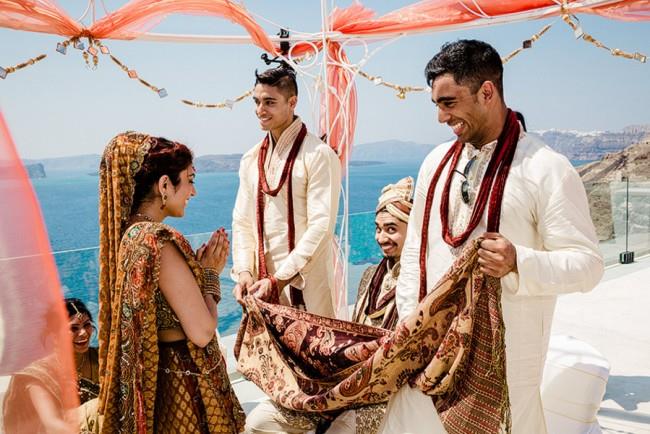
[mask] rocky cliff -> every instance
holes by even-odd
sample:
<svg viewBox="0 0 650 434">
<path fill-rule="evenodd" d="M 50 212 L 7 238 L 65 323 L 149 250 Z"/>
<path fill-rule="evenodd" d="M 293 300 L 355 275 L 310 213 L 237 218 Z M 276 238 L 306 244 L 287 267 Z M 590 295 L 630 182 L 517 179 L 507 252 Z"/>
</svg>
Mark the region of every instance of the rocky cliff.
<svg viewBox="0 0 650 434">
<path fill-rule="evenodd" d="M 240 160 L 243 154 L 220 154 L 216 155 L 205 155 L 195 158 L 194 165 L 198 173 L 221 172 L 229 172 L 238 171 Z"/>
<path fill-rule="evenodd" d="M 585 165 L 578 168 L 578 172 L 583 180 L 588 196 L 592 218 L 596 227 L 597 233 L 600 240 L 608 240 L 614 237 L 624 236 L 625 228 L 625 213 L 629 212 L 629 234 L 646 234 L 650 232 L 650 131 L 637 142 L 620 151 L 607 154 L 600 160 Z M 625 179 L 629 179 L 629 208 L 626 204 L 628 189 Z"/>
<path fill-rule="evenodd" d="M 646 136 L 650 135 L 650 125 L 634 125 L 623 128 L 623 130 L 618 132 L 604 131 L 584 132 L 555 130 L 537 131 L 533 133 L 541 136 L 548 145 L 557 151 L 565 155 L 571 160 L 597 160 L 609 153 L 617 152 L 627 147 L 632 144 L 642 141 Z"/>
<path fill-rule="evenodd" d="M 38 178 L 46 178 L 46 173 L 43 164 L 39 163 L 34 163 L 36 164 L 27 164 L 26 163 L 25 168 L 27 171 L 29 178 L 37 179 Z"/>
</svg>

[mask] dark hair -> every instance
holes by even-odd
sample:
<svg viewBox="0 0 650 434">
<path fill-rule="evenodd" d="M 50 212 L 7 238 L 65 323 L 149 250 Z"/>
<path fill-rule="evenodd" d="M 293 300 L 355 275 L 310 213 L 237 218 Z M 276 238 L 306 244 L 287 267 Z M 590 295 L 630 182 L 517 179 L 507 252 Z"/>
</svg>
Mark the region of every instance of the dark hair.
<svg viewBox="0 0 650 434">
<path fill-rule="evenodd" d="M 87 315 L 90 321 L 93 322 L 92 315 L 84 303 L 78 298 L 65 298 L 65 303 L 69 319 L 78 314 Z"/>
<path fill-rule="evenodd" d="M 277 88 L 288 97 L 294 96 L 298 96 L 298 90 L 295 71 L 291 68 L 282 64 L 281 66 L 269 69 L 259 74 L 256 69 L 255 74 L 256 78 L 255 85 L 260 84 L 268 85 Z"/>
<path fill-rule="evenodd" d="M 515 114 L 518 120 L 521 124 L 524 131 L 527 132 L 526 123 L 525 124 L 525 119 L 522 113 L 517 111 L 514 111 Z"/>
<path fill-rule="evenodd" d="M 425 75 L 427 83 L 430 87 L 436 78 L 444 74 L 451 74 L 454 78 L 455 82 L 461 85 L 468 86 L 475 94 L 483 83 L 488 80 L 494 83 L 503 100 L 503 66 L 501 58 L 497 51 L 490 45 L 482 41 L 474 40 L 460 40 L 444 44 L 441 49 L 428 63 L 425 69 Z"/>
<path fill-rule="evenodd" d="M 151 145 L 150 149 L 145 157 L 140 169 L 134 177 L 135 183 L 135 188 L 132 209 L 134 213 L 140 205 L 147 197 L 150 194 L 152 186 L 164 175 L 168 175 L 174 187 L 180 183 L 180 173 L 191 165 L 193 160 L 193 155 L 189 148 L 183 144 L 171 141 L 161 137 L 150 137 Z"/>
</svg>

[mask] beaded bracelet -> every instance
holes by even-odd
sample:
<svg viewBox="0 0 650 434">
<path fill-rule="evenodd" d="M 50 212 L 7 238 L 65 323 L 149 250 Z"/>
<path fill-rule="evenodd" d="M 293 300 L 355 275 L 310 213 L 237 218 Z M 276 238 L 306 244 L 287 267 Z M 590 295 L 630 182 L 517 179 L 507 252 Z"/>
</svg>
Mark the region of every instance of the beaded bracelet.
<svg viewBox="0 0 650 434">
<path fill-rule="evenodd" d="M 204 282 L 202 290 L 203 294 L 208 294 L 213 296 L 217 305 L 221 299 L 220 277 L 215 268 L 206 267 L 202 270 L 204 270 Z"/>
</svg>

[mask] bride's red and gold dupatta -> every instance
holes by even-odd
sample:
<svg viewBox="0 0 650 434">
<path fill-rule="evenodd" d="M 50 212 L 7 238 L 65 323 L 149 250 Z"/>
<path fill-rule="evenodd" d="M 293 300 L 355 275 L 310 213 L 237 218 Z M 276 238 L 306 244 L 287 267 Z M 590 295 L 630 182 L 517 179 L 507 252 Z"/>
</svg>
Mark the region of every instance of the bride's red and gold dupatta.
<svg viewBox="0 0 650 434">
<path fill-rule="evenodd" d="M 448 433 L 498 433 L 510 430 L 509 402 L 505 368 L 504 329 L 500 305 L 501 287 L 498 279 L 486 277 L 478 268 L 478 239 L 466 247 L 446 274 L 418 306 L 415 312 L 400 322 L 394 332 L 368 326 L 322 317 L 287 307 L 268 304 L 252 297 L 246 297 L 246 314 L 242 322 L 236 346 L 239 370 L 265 392 L 278 404 L 289 409 L 311 412 L 330 412 L 386 401 L 406 383 L 431 396 Z"/>
</svg>

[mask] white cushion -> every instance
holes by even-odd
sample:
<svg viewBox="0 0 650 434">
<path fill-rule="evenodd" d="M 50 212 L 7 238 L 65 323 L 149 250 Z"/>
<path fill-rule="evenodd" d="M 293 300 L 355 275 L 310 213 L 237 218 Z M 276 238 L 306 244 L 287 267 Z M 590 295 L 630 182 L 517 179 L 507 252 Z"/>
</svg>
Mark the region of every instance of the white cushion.
<svg viewBox="0 0 650 434">
<path fill-rule="evenodd" d="M 596 418 L 605 391 L 610 369 L 609 362 L 594 348 L 584 342 L 569 336 L 551 336 L 541 388 L 542 401 L 549 434 L 589 434 L 601 432 Z"/>
</svg>

